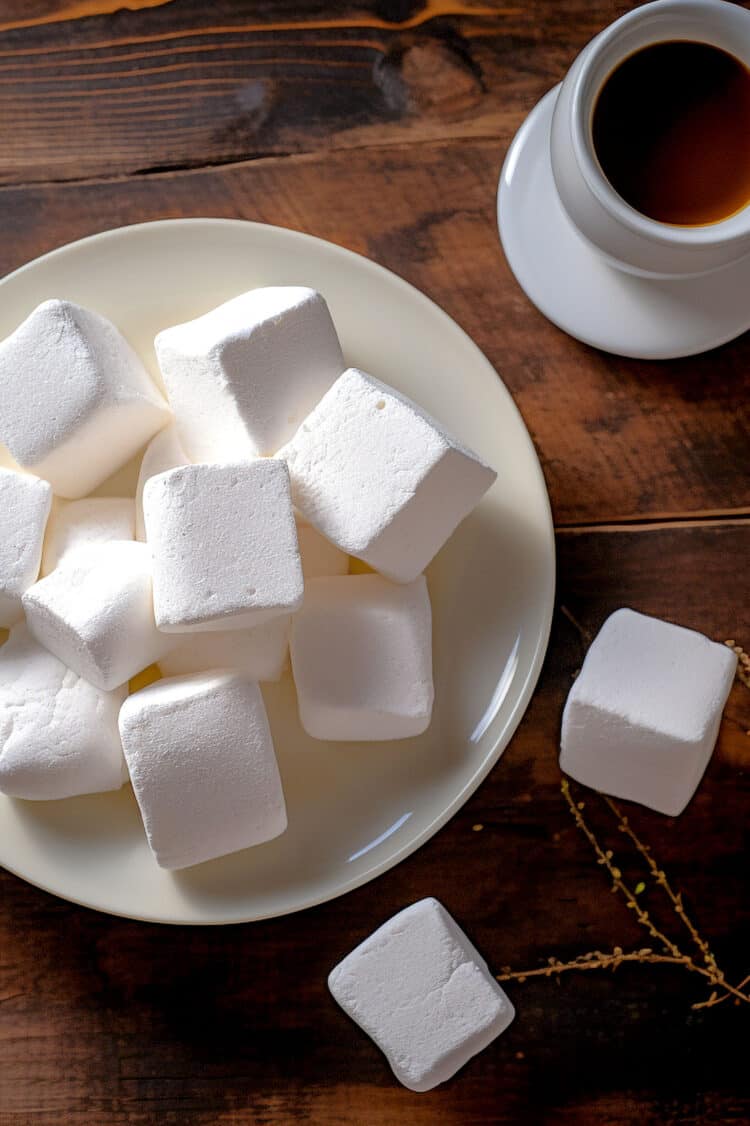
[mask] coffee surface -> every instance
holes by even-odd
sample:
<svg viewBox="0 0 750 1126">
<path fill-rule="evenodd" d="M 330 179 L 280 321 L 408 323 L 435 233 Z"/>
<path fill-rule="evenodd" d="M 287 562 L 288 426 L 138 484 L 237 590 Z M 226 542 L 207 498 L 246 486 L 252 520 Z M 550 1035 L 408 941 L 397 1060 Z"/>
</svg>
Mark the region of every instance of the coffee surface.
<svg viewBox="0 0 750 1126">
<path fill-rule="evenodd" d="M 593 145 L 603 172 L 620 197 L 644 215 L 668 224 L 701 225 L 717 222 L 737 212 L 750 201 L 750 71 L 738 58 L 714 46 L 691 41 L 667 41 L 646 47 L 627 58 L 608 76 L 595 105 L 592 122 Z"/>
</svg>

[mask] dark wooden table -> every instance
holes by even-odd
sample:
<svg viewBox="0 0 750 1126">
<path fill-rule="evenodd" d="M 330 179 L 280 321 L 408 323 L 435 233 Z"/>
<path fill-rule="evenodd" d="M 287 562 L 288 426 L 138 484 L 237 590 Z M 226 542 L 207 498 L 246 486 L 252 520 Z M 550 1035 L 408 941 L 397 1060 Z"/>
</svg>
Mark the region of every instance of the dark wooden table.
<svg viewBox="0 0 750 1126">
<path fill-rule="evenodd" d="M 0 880 L 0 1122 L 3 1126 L 160 1124 L 430 1124 L 547 1123 L 568 1126 L 748 1122 L 748 1005 L 732 999 L 695 1010 L 694 1004 L 725 994 L 694 969 L 706 964 L 675 909 L 602 798 L 576 790 L 582 813 L 638 904 L 693 963 L 659 964 L 640 954 L 616 967 L 570 970 L 507 984 L 519 1012 L 512 1029 L 444 1088 L 419 1096 L 397 1086 L 378 1051 L 331 1002 L 324 983 L 330 966 L 392 912 L 427 893 L 443 899 L 496 969 L 530 970 L 590 952 L 664 951 L 659 939 L 647 934 L 573 819 L 561 791 L 556 749 L 561 706 L 590 635 L 612 609 L 627 604 L 750 647 L 748 579 L 750 337 L 701 358 L 658 364 L 627 361 L 592 351 L 556 331 L 529 305 L 509 274 L 496 237 L 494 196 L 501 160 L 514 130 L 595 31 L 628 8 L 611 0 L 510 0 L 510 4 L 396 0 L 340 4 L 172 0 L 4 0 L 0 7 L 0 274 L 71 239 L 122 224 L 169 216 L 213 215 L 257 219 L 308 231 L 368 255 L 404 276 L 440 303 L 483 347 L 514 395 L 540 453 L 558 529 L 559 596 L 550 650 L 534 701 L 501 763 L 464 809 L 424 848 L 371 885 L 302 915 L 243 927 L 170 929 L 107 917 L 63 903 L 5 874 Z M 730 983 L 750 973 L 750 691 L 738 681 L 730 698 L 717 751 L 694 801 L 678 821 L 628 806 L 630 824 L 668 874 Z"/>
</svg>

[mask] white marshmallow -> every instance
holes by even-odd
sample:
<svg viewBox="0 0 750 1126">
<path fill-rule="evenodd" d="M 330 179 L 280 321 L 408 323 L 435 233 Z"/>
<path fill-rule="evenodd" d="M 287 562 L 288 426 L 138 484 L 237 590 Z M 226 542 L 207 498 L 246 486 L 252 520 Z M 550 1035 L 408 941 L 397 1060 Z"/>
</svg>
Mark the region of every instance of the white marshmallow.
<svg viewBox="0 0 750 1126">
<path fill-rule="evenodd" d="M 0 343 L 0 437 L 18 464 L 48 480 L 58 495 L 74 499 L 86 495 L 124 463 L 169 419 L 169 411 L 135 352 L 112 323 L 97 314 L 66 301 L 52 300 L 40 304 L 13 334 Z"/>
<path fill-rule="evenodd" d="M 435 898 L 425 898 L 399 912 L 344 958 L 329 975 L 328 986 L 337 1003 L 381 1048 L 399 1082 L 413 1091 L 424 1092 L 449 1079 L 475 1055 L 486 1047 L 513 1022 L 516 1010 L 488 969 L 487 964 L 445 908 Z"/>
<path fill-rule="evenodd" d="M 0 651 L 0 791 L 12 797 L 34 800 L 59 799 L 78 795 L 119 789 L 128 778 L 117 725 L 118 713 L 127 691 L 125 687 L 106 693 L 82 679 L 34 640 L 23 622 L 12 630 L 8 640 Z"/>
<path fill-rule="evenodd" d="M 181 446 L 175 425 L 171 424 L 158 433 L 149 444 L 144 453 L 140 468 L 136 492 L 135 538 L 140 541 L 146 541 L 142 496 L 146 481 L 151 477 L 176 467 L 187 464 L 189 460 Z"/>
<path fill-rule="evenodd" d="M 344 369 L 340 345 L 325 300 L 312 289 L 291 286 L 259 288 L 239 296 L 195 320 L 168 329 L 156 335 L 155 348 L 184 448 L 192 461 L 230 461 L 274 453 L 291 436 L 305 417 Z"/>
<path fill-rule="evenodd" d="M 303 579 L 286 466 L 280 461 L 262 459 L 243 463 L 217 465 L 197 464 L 174 469 L 147 480 L 143 496 L 146 536 L 153 553 L 155 614 L 158 627 L 167 633 L 252 628 L 277 615 L 294 611 L 302 603 Z"/>
<path fill-rule="evenodd" d="M 433 701 L 431 606 L 424 575 L 410 584 L 398 585 L 371 574 L 316 579 L 307 584 L 303 608 L 292 620 L 291 657 L 302 727 L 314 738 L 329 740 L 390 740 L 421 734 L 430 724 Z"/>
<path fill-rule="evenodd" d="M 292 619 L 290 615 L 280 615 L 251 630 L 225 630 L 192 634 L 158 662 L 164 676 L 169 677 L 222 668 L 238 669 L 251 680 L 265 682 L 280 680 L 286 665 Z"/>
<path fill-rule="evenodd" d="M 231 671 L 163 680 L 127 698 L 120 713 L 120 732 L 134 790 L 143 818 L 149 842 L 159 866 L 171 869 L 182 868 L 267 841 L 284 832 L 287 824 L 284 798 L 265 708 L 258 685 Z"/>
<path fill-rule="evenodd" d="M 52 491 L 48 483 L 36 477 L 0 468 L 0 627 L 9 627 L 23 616 L 21 598 L 26 589 L 34 583 L 39 572 L 45 530 L 52 502 Z"/>
<path fill-rule="evenodd" d="M 348 369 L 318 404 L 288 444 L 277 452 L 289 464 L 294 502 L 304 516 L 345 553 L 359 558 L 394 581 L 409 582 L 421 573 L 463 519 L 468 515 L 497 477 L 493 470 L 446 432 L 443 427 L 402 394 L 357 369 Z"/>
<path fill-rule="evenodd" d="M 296 516 L 297 533 L 303 573 L 305 581 L 314 578 L 348 574 L 349 557 L 323 536 L 304 518 Z"/>
<path fill-rule="evenodd" d="M 41 576 L 47 575 L 70 553 L 83 547 L 115 540 L 132 541 L 134 537 L 135 511 L 134 501 L 130 498 L 97 497 L 68 502 L 56 500 L 48 522 L 42 559 Z"/>
<path fill-rule="evenodd" d="M 99 688 L 112 689 L 124 683 L 144 668 L 160 659 L 174 642 L 156 629 L 153 612 L 151 564 L 148 546 L 141 543 L 113 541 L 79 549 L 68 555 L 52 573 L 29 588 L 22 599 L 29 627 L 35 637 L 70 668 Z"/>
<path fill-rule="evenodd" d="M 632 800 L 671 816 L 680 814 L 694 794 L 714 749 L 722 713 L 736 671 L 736 658 L 729 648 L 696 632 L 622 608 L 609 616 L 592 644 L 567 699 L 562 722 L 560 769 L 581 783 L 620 798 Z"/>
</svg>

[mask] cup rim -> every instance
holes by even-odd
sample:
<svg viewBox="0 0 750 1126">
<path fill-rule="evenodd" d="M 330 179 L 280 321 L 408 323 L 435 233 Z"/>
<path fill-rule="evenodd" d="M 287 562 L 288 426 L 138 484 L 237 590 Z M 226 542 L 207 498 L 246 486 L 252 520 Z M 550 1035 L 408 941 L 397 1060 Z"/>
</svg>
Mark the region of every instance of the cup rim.
<svg viewBox="0 0 750 1126">
<path fill-rule="evenodd" d="M 726 9 L 745 16 L 750 23 L 750 11 L 719 0 L 653 0 L 619 17 L 596 37 L 580 67 L 572 89 L 572 143 L 575 157 L 587 186 L 602 207 L 628 229 L 652 241 L 671 246 L 695 247 L 722 246 L 750 233 L 750 200 L 739 210 L 713 223 L 698 225 L 674 225 L 650 218 L 628 203 L 615 189 L 607 178 L 595 153 L 591 131 L 591 119 L 596 99 L 612 71 L 600 82 L 592 97 L 587 97 L 587 87 L 591 79 L 591 73 L 604 51 L 634 24 L 638 23 L 656 10 L 668 15 L 671 9 L 675 15 L 691 10 L 714 15 L 723 15 Z M 653 36 L 653 44 L 673 40 L 674 36 Z M 750 64 L 741 59 L 748 68 Z"/>
</svg>

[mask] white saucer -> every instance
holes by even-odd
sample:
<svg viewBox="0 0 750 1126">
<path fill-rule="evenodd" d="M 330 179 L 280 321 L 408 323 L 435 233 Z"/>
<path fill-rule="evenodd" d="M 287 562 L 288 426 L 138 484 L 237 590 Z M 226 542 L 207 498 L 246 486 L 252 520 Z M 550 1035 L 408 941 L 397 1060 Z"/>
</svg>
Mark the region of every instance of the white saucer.
<svg viewBox="0 0 750 1126">
<path fill-rule="evenodd" d="M 531 440 L 509 393 L 479 349 L 444 312 L 414 288 L 376 264 L 336 246 L 296 232 L 248 222 L 209 219 L 154 222 L 99 234 L 43 256 L 0 282 L 0 339 L 8 333 L 41 301 L 55 295 L 89 306 L 114 320 L 157 375 L 153 341 L 156 330 L 186 320 L 255 285 L 305 284 L 319 289 L 328 300 L 349 363 L 365 368 L 417 400 L 498 470 L 497 481 L 427 569 L 434 615 L 435 711 L 430 729 L 421 737 L 386 743 L 335 744 L 313 740 L 300 728 L 292 679 L 264 687 L 287 803 L 289 830 L 269 843 L 174 874 L 158 868 L 149 850 L 131 789 L 61 801 L 16 801 L 0 795 L 0 864 L 56 895 L 108 912 L 162 922 L 227 923 L 285 914 L 340 895 L 390 868 L 427 840 L 459 809 L 499 759 L 527 707 L 544 659 L 553 607 L 555 561 L 552 523 L 544 481 Z M 137 475 L 137 460 L 100 488 L 111 496 L 133 492 Z"/>
<path fill-rule="evenodd" d="M 498 221 L 502 245 L 511 268 L 528 297 L 551 322 L 582 342 L 618 355 L 647 359 L 668 359 L 700 353 L 732 340 L 750 327 L 750 260 L 746 259 L 703 277 L 681 280 L 654 280 L 633 276 L 608 265 L 575 229 L 563 208 L 555 188 L 550 159 L 550 128 L 559 85 L 539 102 L 516 134 L 505 159 L 498 188 Z"/>
</svg>

